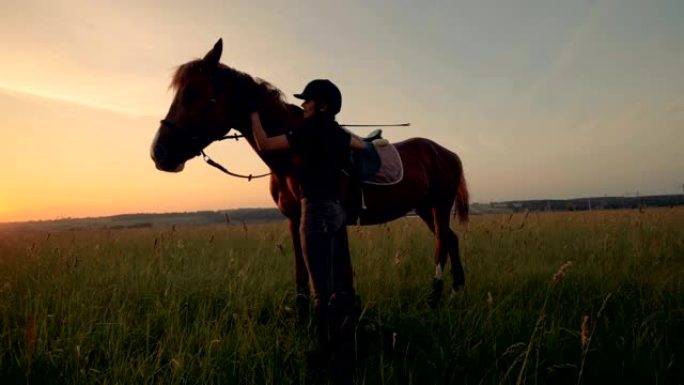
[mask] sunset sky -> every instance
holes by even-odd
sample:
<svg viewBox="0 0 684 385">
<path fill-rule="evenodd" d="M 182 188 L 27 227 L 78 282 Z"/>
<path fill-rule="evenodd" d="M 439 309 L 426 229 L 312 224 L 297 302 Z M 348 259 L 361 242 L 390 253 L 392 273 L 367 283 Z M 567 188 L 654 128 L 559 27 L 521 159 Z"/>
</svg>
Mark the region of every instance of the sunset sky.
<svg viewBox="0 0 684 385">
<path fill-rule="evenodd" d="M 0 164 L 0 222 L 127 213 L 211 210 L 244 207 L 273 207 L 265 180 L 249 182 L 227 177 L 195 158 L 178 175 L 157 171 L 149 156 L 149 146 L 174 94 L 167 88 L 175 66 L 204 55 L 220 36 L 224 42 L 223 63 L 271 82 L 289 95 L 300 91 L 311 78 L 329 78 L 339 85 L 345 98 L 340 123 L 411 122 L 411 128 L 387 128 L 384 136 L 396 141 L 415 136 L 429 137 L 458 153 L 462 158 L 473 201 L 648 194 L 682 193 L 684 176 L 684 2 L 680 0 L 468 1 L 166 1 L 123 0 L 118 2 L 5 0 L 0 3 Z M 210 145 L 207 153 L 239 173 L 259 173 L 267 170 L 244 141 Z"/>
</svg>

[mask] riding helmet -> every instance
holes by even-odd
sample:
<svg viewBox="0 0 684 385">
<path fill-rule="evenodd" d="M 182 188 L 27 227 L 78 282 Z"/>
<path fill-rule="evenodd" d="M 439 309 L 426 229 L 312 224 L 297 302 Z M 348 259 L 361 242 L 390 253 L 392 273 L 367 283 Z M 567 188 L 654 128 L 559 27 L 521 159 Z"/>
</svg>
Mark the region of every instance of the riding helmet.
<svg viewBox="0 0 684 385">
<path fill-rule="evenodd" d="M 305 100 L 312 100 L 310 99 L 327 103 L 331 113 L 336 114 L 341 110 L 342 100 L 341 92 L 337 86 L 329 80 L 325 79 L 315 79 L 308 83 L 301 94 L 294 94 L 294 97 Z"/>
</svg>

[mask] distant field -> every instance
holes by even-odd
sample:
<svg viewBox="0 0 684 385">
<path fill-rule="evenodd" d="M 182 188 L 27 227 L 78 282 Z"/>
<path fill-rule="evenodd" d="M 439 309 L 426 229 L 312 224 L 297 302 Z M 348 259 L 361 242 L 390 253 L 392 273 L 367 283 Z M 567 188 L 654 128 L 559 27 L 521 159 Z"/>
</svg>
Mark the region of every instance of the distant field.
<svg viewBox="0 0 684 385">
<path fill-rule="evenodd" d="M 609 384 L 659 384 L 684 383 L 684 207 L 646 210 L 474 215 L 468 228 L 453 226 L 459 233 L 466 272 L 466 288 L 434 310 L 425 305 L 434 268 L 432 236 L 417 218 L 406 218 L 385 226 L 349 228 L 358 288 L 364 307 L 358 333 L 359 383 L 368 384 Z M 239 224 L 193 227 L 0 233 L 0 384 L 302 384 L 307 382 L 307 359 L 315 344 L 309 323 L 298 323 L 292 311 L 294 288 L 293 258 L 286 222 L 243 226 Z"/>
</svg>

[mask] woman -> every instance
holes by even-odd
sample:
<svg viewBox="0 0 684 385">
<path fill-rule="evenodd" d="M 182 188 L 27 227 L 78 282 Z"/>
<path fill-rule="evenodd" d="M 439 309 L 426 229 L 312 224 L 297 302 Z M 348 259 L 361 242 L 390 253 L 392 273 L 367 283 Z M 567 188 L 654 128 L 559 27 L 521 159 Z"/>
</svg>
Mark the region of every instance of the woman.
<svg viewBox="0 0 684 385">
<path fill-rule="evenodd" d="M 309 82 L 302 93 L 293 95 L 303 101 L 302 105 L 304 120 L 301 126 L 283 135 L 268 138 L 263 129 L 257 112 L 251 114 L 253 133 L 258 149 L 264 151 L 292 150 L 300 183 L 302 210 L 300 232 L 304 257 L 313 288 L 315 316 L 317 320 L 320 345 L 324 352 L 333 354 L 334 358 L 340 361 L 335 366 L 351 364 L 350 358 L 344 358 L 351 353 L 349 344 L 355 321 L 353 276 L 347 237 L 345 213 L 340 201 L 340 173 L 343 165 L 348 161 L 350 149 L 363 150 L 368 146 L 365 142 L 341 128 L 334 118 L 341 108 L 341 92 L 330 80 L 318 79 Z"/>
</svg>

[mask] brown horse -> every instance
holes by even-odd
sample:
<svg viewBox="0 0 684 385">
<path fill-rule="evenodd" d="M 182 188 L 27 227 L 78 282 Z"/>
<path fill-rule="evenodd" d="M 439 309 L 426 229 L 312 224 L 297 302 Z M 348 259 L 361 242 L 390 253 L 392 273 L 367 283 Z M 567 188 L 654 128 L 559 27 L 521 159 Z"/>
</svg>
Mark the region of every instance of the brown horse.
<svg viewBox="0 0 684 385">
<path fill-rule="evenodd" d="M 174 172 L 181 171 L 186 161 L 198 155 L 210 143 L 221 138 L 232 128 L 241 133 L 271 170 L 270 192 L 279 209 L 289 220 L 295 256 L 297 301 L 301 306 L 309 303 L 309 278 L 303 259 L 299 233 L 300 209 L 300 193 L 290 154 L 286 152 L 274 153 L 262 153 L 257 150 L 253 137 L 249 118 L 250 106 L 256 106 L 268 136 L 281 134 L 301 123 L 302 113 L 300 108 L 284 102 L 281 92 L 265 81 L 257 79 L 219 63 L 222 51 L 221 39 L 203 58 L 183 64 L 177 69 L 171 84 L 176 93 L 167 115 L 162 121 L 151 148 L 151 156 L 159 170 Z M 436 236 L 435 261 L 436 266 L 430 301 L 435 305 L 439 299 L 443 286 L 442 274 L 448 254 L 451 260 L 454 291 L 464 284 L 465 278 L 459 255 L 459 243 L 457 235 L 450 229 L 450 217 L 454 202 L 459 219 L 464 223 L 468 218 L 468 194 L 461 161 L 457 155 L 432 141 L 424 138 L 413 138 L 395 144 L 403 162 L 404 177 L 401 182 L 389 186 L 370 185 L 364 186 L 364 201 L 367 208 L 360 213 L 364 224 L 376 224 L 394 220 L 414 210 Z"/>
</svg>

